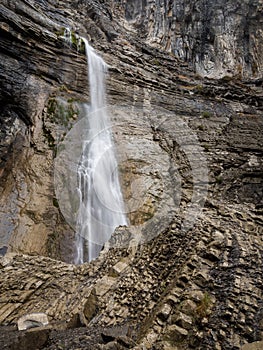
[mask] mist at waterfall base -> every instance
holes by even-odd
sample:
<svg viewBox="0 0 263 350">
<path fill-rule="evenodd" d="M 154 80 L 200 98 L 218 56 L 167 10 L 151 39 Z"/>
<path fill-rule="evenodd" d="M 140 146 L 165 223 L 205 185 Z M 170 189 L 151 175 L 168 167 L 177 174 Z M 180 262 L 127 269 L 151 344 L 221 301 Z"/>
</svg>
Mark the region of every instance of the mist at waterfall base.
<svg viewBox="0 0 263 350">
<path fill-rule="evenodd" d="M 104 244 L 110 237 L 116 227 L 127 224 L 124 208 L 123 199 L 119 181 L 118 168 L 111 132 L 110 121 L 107 111 L 106 104 L 105 79 L 105 74 L 107 66 L 101 57 L 97 55 L 86 39 L 82 38 L 85 44 L 88 67 L 88 72 L 90 92 L 90 106 L 85 105 L 85 118 L 88 118 L 88 132 L 82 144 L 82 153 L 78 169 L 78 183 L 79 205 L 76 230 L 77 236 L 76 246 L 77 252 L 75 263 L 80 264 L 86 261 L 91 261 L 97 257 Z"/>
</svg>

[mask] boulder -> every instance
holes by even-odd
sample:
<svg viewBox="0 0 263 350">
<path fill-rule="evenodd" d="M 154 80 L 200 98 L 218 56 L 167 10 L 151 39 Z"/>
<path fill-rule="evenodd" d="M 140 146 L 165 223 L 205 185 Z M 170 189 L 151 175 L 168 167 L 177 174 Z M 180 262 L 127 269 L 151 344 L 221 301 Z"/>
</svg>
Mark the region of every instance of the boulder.
<svg viewBox="0 0 263 350">
<path fill-rule="evenodd" d="M 173 343 L 175 342 L 175 343 L 183 341 L 187 336 L 188 335 L 188 331 L 176 325 L 171 325 L 167 327 L 167 331 L 166 334 L 167 340 Z"/>
<path fill-rule="evenodd" d="M 26 330 L 32 328 L 45 326 L 49 323 L 47 315 L 44 313 L 32 313 L 23 316 L 18 319 L 17 324 L 18 326 L 18 330 Z"/>
<path fill-rule="evenodd" d="M 168 304 L 164 304 L 160 311 L 158 312 L 157 316 L 160 320 L 164 321 L 167 320 L 172 310 L 172 307 Z"/>
</svg>

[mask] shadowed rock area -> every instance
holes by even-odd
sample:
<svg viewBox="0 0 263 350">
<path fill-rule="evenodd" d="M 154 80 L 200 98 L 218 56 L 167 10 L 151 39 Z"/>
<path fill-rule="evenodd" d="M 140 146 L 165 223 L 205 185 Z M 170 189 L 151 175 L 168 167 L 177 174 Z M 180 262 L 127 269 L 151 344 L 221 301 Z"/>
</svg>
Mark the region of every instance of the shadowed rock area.
<svg viewBox="0 0 263 350">
<path fill-rule="evenodd" d="M 262 50 L 263 42 L 262 1 L 227 1 L 147 0 L 127 1 L 81 0 L 77 1 L 27 0 L 14 2 L 3 0 L 0 6 L 0 242 L 1 291 L 0 296 L 0 349 L 145 349 L 162 350 L 177 349 L 238 350 L 258 349 L 263 341 L 262 276 L 262 193 L 263 189 L 262 146 Z M 130 226 L 117 228 L 98 258 L 89 264 L 73 265 L 75 250 L 75 229 L 66 222 L 61 212 L 62 204 L 55 194 L 54 171 L 56 157 L 69 131 L 74 129 L 83 116 L 83 102 L 89 102 L 86 60 L 83 49 L 77 50 L 77 34 L 85 37 L 108 64 L 107 97 L 118 157 L 121 180 Z M 48 325 L 17 331 L 18 318 L 33 313 L 45 313 L 49 321 Z M 66 27 L 72 28 L 72 44 L 65 42 L 64 33 Z M 67 201 L 62 207 L 68 210 Z"/>
</svg>

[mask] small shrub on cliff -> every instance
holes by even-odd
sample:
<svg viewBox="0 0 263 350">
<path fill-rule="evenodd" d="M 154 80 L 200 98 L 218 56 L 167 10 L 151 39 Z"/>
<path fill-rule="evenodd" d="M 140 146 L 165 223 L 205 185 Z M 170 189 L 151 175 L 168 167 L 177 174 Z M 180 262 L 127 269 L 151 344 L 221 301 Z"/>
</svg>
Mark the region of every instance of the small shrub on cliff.
<svg viewBox="0 0 263 350">
<path fill-rule="evenodd" d="M 209 315 L 210 311 L 211 311 L 210 309 L 212 305 L 212 300 L 210 295 L 206 292 L 203 297 L 198 304 L 195 310 L 195 316 L 197 319 L 201 319 Z"/>
<path fill-rule="evenodd" d="M 222 184 L 223 180 L 224 179 L 220 176 L 217 176 L 215 179 L 217 184 Z"/>
<path fill-rule="evenodd" d="M 202 115 L 203 118 L 210 118 L 212 115 L 212 113 L 208 111 L 203 111 L 201 115 Z"/>
</svg>

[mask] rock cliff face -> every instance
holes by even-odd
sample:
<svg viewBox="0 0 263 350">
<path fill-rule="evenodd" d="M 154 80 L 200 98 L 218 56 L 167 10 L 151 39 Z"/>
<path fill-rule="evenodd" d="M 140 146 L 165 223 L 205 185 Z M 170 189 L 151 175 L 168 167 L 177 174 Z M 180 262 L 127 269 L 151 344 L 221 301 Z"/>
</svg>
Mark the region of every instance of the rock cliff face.
<svg viewBox="0 0 263 350">
<path fill-rule="evenodd" d="M 1 57 L 0 62 L 0 180 L 0 223 L 1 251 L 9 251 L 0 261 L 2 276 L 0 314 L 3 336 L 0 340 L 2 349 L 29 348 L 31 333 L 16 333 L 11 327 L 23 314 L 46 311 L 53 329 L 44 329 L 38 348 L 97 349 L 241 349 L 244 344 L 262 340 L 263 325 L 262 320 L 262 123 L 262 1 L 189 1 L 185 0 L 89 1 L 15 1 L 3 0 L 0 6 Z M 71 265 L 74 254 L 74 231 L 62 217 L 54 186 L 54 163 L 60 143 L 81 118 L 83 101 L 89 101 L 86 60 L 83 52 L 77 52 L 76 33 L 87 37 L 109 66 L 107 85 L 109 106 L 118 155 L 123 190 L 131 225 L 127 228 L 118 228 L 97 261 L 79 266 Z M 72 46 L 63 37 L 66 26 L 72 29 Z"/>
<path fill-rule="evenodd" d="M 261 55 L 262 49 L 262 19 L 263 3 L 259 1 L 216 1 L 210 0 L 199 1 L 147 0 L 131 1 L 123 1 L 125 17 L 129 23 L 134 25 L 138 33 L 151 45 L 164 49 L 182 60 L 191 63 L 198 73 L 204 76 L 218 77 L 228 75 L 236 75 L 242 77 L 261 77 L 263 64 Z"/>
</svg>

